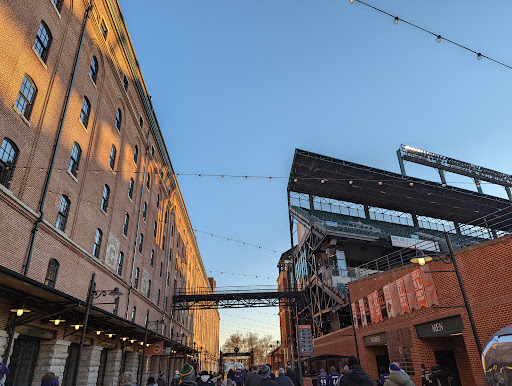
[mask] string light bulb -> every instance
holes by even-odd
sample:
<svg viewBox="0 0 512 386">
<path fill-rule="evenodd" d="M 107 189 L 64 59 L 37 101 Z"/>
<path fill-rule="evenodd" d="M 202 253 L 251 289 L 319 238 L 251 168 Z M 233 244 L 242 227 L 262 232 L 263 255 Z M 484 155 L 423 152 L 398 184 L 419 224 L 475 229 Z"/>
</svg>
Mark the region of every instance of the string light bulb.
<svg viewBox="0 0 512 386">
<path fill-rule="evenodd" d="M 137 341 L 135 339 L 131 339 L 130 342 L 130 343 L 134 344 L 133 343 Z"/>
<path fill-rule="evenodd" d="M 350 4 L 353 4 L 355 0 L 349 0 Z"/>
<path fill-rule="evenodd" d="M 439 43 L 443 40 L 442 39 L 441 35 L 438 35 L 436 39 L 436 42 Z"/>
<path fill-rule="evenodd" d="M 483 54 L 479 53 L 477 55 L 477 60 L 481 60 L 482 59 L 482 55 Z"/>
<path fill-rule="evenodd" d="M 106 335 L 110 338 L 111 338 L 117 334 L 113 333 L 107 333 Z"/>
<path fill-rule="evenodd" d="M 272 177 L 269 177 L 269 181 L 273 180 L 272 179 Z"/>
<path fill-rule="evenodd" d="M 352 185 L 353 183 L 352 179 L 351 181 L 350 179 L 349 184 Z"/>
<path fill-rule="evenodd" d="M 297 177 L 296 179 L 295 177 L 294 182 L 297 183 L 298 181 Z"/>
<path fill-rule="evenodd" d="M 394 23 L 396 26 L 399 22 L 399 18 L 397 17 L 395 17 L 394 22 Z"/>
</svg>

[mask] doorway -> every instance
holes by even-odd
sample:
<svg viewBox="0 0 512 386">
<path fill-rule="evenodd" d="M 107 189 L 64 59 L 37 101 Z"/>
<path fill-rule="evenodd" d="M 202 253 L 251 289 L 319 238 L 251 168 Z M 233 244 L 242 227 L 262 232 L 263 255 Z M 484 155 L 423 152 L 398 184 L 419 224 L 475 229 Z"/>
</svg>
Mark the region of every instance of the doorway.
<svg viewBox="0 0 512 386">
<path fill-rule="evenodd" d="M 39 351 L 40 343 L 40 339 L 34 337 L 23 335 L 19 335 L 17 339 L 15 340 L 9 365 L 10 373 L 7 377 L 5 383 L 6 386 L 29 386 L 32 384 L 32 380 L 35 367 Z"/>
<path fill-rule="evenodd" d="M 389 367 L 390 362 L 389 355 L 387 354 L 383 355 L 376 355 L 376 358 L 377 368 L 380 376 L 381 370 L 381 368 L 385 369 L 387 374 Z"/>
<path fill-rule="evenodd" d="M 453 350 L 436 350 L 434 352 L 437 364 L 440 364 L 443 369 L 447 370 L 451 379 L 451 386 L 457 386 L 461 385 L 460 378 L 454 352 Z"/>
<path fill-rule="evenodd" d="M 66 362 L 64 369 L 63 377 L 61 385 L 71 385 L 73 377 L 74 372 L 77 366 L 78 354 L 80 345 L 76 343 L 71 343 L 68 348 L 68 354 Z"/>
</svg>

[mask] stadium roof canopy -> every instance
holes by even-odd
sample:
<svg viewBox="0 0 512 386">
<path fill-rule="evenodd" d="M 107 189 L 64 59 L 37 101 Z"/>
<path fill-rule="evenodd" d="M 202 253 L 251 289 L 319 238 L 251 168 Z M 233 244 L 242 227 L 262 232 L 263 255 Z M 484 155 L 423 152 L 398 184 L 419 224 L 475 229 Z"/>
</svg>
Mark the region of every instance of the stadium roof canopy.
<svg viewBox="0 0 512 386">
<path fill-rule="evenodd" d="M 391 172 L 302 150 L 296 148 L 288 184 L 288 191 L 344 201 L 440 219 L 481 226 L 494 229 L 509 230 L 512 226 L 512 215 L 511 204 L 509 200 L 438 183 Z"/>
</svg>

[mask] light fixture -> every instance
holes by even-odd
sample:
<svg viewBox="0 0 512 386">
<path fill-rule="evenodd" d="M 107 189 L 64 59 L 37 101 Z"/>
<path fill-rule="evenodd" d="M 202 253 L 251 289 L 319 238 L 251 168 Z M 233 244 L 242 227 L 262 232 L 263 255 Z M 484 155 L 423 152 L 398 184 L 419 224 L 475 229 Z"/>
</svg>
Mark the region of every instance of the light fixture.
<svg viewBox="0 0 512 386">
<path fill-rule="evenodd" d="M 138 340 L 132 339 L 130 341 L 131 345 L 132 344 Z"/>
<path fill-rule="evenodd" d="M 245 180 L 247 180 L 247 178 L 249 177 L 245 176 Z"/>
<path fill-rule="evenodd" d="M 381 186 L 383 184 L 382 181 L 379 181 L 378 184 L 379 185 Z"/>
<path fill-rule="evenodd" d="M 413 259 L 409 260 L 413 263 L 416 263 L 420 265 L 420 266 L 424 266 L 426 263 L 427 262 L 432 261 L 432 257 L 428 256 L 424 254 L 423 250 L 417 250 L 416 255 Z"/>
<path fill-rule="evenodd" d="M 201 174 L 198 174 L 198 178 L 201 178 Z"/>
<path fill-rule="evenodd" d="M 151 345 L 148 343 L 146 343 L 146 346 L 149 347 Z"/>
<path fill-rule="evenodd" d="M 483 54 L 479 53 L 477 55 L 477 60 L 481 60 L 482 59 L 482 55 Z"/>
<path fill-rule="evenodd" d="M 269 177 L 269 181 L 273 180 L 272 179 L 272 177 Z"/>
<path fill-rule="evenodd" d="M 74 327 L 76 331 L 77 330 L 78 330 L 82 327 L 84 326 L 81 324 L 71 324 L 71 327 Z"/>
<path fill-rule="evenodd" d="M 96 334 L 99 335 L 103 332 L 105 331 L 102 330 L 98 330 L 97 329 Z"/>
<path fill-rule="evenodd" d="M 221 179 L 224 179 L 224 175 L 221 175 Z"/>
<path fill-rule="evenodd" d="M 141 341 L 140 344 L 142 347 L 144 344 L 144 342 Z"/>
<path fill-rule="evenodd" d="M 115 286 L 114 290 L 110 291 L 109 294 L 109 295 L 114 297 L 115 299 L 120 298 L 118 297 L 124 294 L 118 289 L 120 288 L 116 287 Z"/>
<path fill-rule="evenodd" d="M 349 1 L 352 5 L 354 2 L 354 0 L 349 0 Z"/>
<path fill-rule="evenodd" d="M 124 341 L 128 340 L 130 338 L 126 337 L 122 337 L 121 339 Z"/>
<path fill-rule="evenodd" d="M 51 320 L 49 320 L 49 321 L 54 323 L 56 327 L 57 326 L 60 324 L 60 323 L 65 321 L 65 319 L 62 319 L 60 316 L 55 319 Z"/>
<path fill-rule="evenodd" d="M 24 314 L 22 313 L 26 313 L 30 312 L 30 310 L 24 306 L 21 306 L 23 307 L 11 309 L 10 312 L 15 312 L 18 317 L 20 317 Z"/>
<path fill-rule="evenodd" d="M 297 183 L 298 181 L 297 177 L 296 179 L 295 177 L 294 182 Z"/>
<path fill-rule="evenodd" d="M 438 35 L 436 39 L 437 43 L 439 43 L 443 40 L 442 39 L 441 35 Z"/>
<path fill-rule="evenodd" d="M 349 184 L 351 184 L 352 186 L 353 182 L 352 179 L 351 181 L 350 179 Z"/>
<path fill-rule="evenodd" d="M 399 18 L 397 17 L 395 17 L 394 22 L 394 23 L 396 26 L 399 22 Z"/>
<path fill-rule="evenodd" d="M 110 338 L 111 338 L 117 334 L 113 333 L 107 333 L 106 335 Z"/>
<path fill-rule="evenodd" d="M 414 184 L 415 183 L 411 182 L 408 184 L 412 187 Z"/>
</svg>

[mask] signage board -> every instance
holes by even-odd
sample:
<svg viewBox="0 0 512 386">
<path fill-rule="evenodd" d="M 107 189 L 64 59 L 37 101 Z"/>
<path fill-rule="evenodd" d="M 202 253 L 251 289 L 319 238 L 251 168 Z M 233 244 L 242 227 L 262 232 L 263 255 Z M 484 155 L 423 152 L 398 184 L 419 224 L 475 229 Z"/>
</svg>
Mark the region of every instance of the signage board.
<svg viewBox="0 0 512 386">
<path fill-rule="evenodd" d="M 248 352 L 236 352 L 234 353 L 223 353 L 223 357 L 235 357 L 250 356 L 250 353 Z"/>
<path fill-rule="evenodd" d="M 382 333 L 363 337 L 363 341 L 365 346 L 379 346 L 386 345 L 387 343 L 387 336 L 386 332 Z"/>
<path fill-rule="evenodd" d="M 436 252 L 440 252 L 439 244 L 434 241 L 428 241 L 419 239 L 402 237 L 396 236 L 391 236 L 391 242 L 392 246 L 405 248 L 409 248 L 422 250 Z"/>
<path fill-rule="evenodd" d="M 302 357 L 308 357 L 313 356 L 313 338 L 311 329 L 311 325 L 298 325 L 298 334 L 299 352 Z"/>
<path fill-rule="evenodd" d="M 439 336 L 446 336 L 461 333 L 464 329 L 462 321 L 460 314 L 452 317 L 441 319 L 436 320 L 429 322 L 417 325 L 415 327 L 418 338 L 434 337 Z"/>
</svg>

